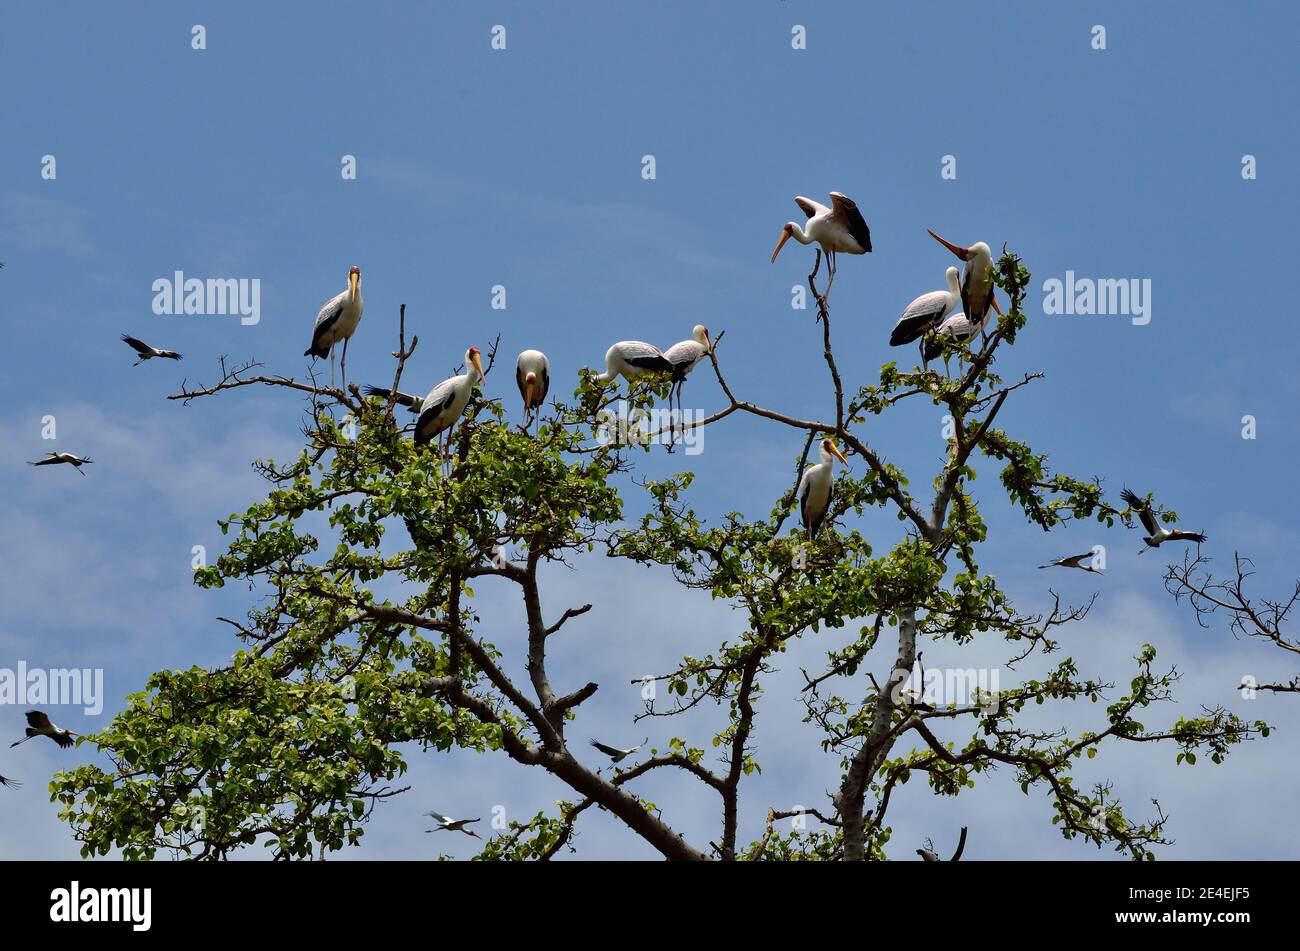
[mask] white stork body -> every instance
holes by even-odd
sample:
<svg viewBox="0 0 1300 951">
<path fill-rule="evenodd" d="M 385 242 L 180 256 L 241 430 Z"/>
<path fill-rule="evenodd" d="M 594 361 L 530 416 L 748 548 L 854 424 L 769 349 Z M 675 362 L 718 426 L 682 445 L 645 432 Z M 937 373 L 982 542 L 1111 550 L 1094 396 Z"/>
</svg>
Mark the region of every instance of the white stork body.
<svg viewBox="0 0 1300 951">
<path fill-rule="evenodd" d="M 425 445 L 445 430 L 450 441 L 450 428 L 461 415 L 469 401 L 475 386 L 485 379 L 478 347 L 470 347 L 466 352 L 464 362 L 467 372 L 447 379 L 436 385 L 425 398 L 421 406 L 415 429 L 414 439 L 415 445 Z"/>
<path fill-rule="evenodd" d="M 1092 551 L 1086 553 L 1055 559 L 1046 564 L 1038 566 L 1042 569 L 1056 567 L 1062 567 L 1073 568 L 1093 573 L 1103 574 L 1101 570 L 1085 563 L 1090 561 L 1095 557 Z"/>
<path fill-rule="evenodd" d="M 47 458 L 29 464 L 35 466 L 40 466 L 60 464 L 69 464 L 75 467 L 80 474 L 85 475 L 80 471 L 83 464 L 92 464 L 93 461 L 85 457 L 79 457 L 71 453 L 50 451 L 46 453 Z"/>
<path fill-rule="evenodd" d="M 467 825 L 481 821 L 481 818 L 473 818 L 455 819 L 431 811 L 424 814 L 435 820 L 436 828 L 424 831 L 428 832 L 445 831 L 458 831 L 472 837 L 479 838 L 478 834 L 466 828 Z"/>
<path fill-rule="evenodd" d="M 642 744 L 631 748 L 618 748 L 605 744 L 599 742 L 594 739 L 590 739 L 590 744 L 601 752 L 610 757 L 612 763 L 616 764 L 620 762 L 625 758 L 637 752 L 640 748 L 648 743 L 648 737 L 643 740 Z"/>
<path fill-rule="evenodd" d="M 524 430 L 544 404 L 549 388 L 549 360 L 543 352 L 533 349 L 522 351 L 518 356 L 516 363 L 516 379 L 519 391 L 524 403 L 525 415 Z"/>
<path fill-rule="evenodd" d="M 183 356 L 175 351 L 160 349 L 147 344 L 136 338 L 123 334 L 120 339 L 137 352 L 138 358 L 134 366 L 153 358 L 165 358 L 179 361 Z"/>
<path fill-rule="evenodd" d="M 799 484 L 797 492 L 801 520 L 810 540 L 815 538 L 829 508 L 833 495 L 833 465 L 836 458 L 847 465 L 847 461 L 831 439 L 826 438 L 821 441 L 820 452 L 820 462 L 807 468 Z"/>
<path fill-rule="evenodd" d="M 641 341 L 620 341 L 609 348 L 606 355 L 606 371 L 595 378 L 598 383 L 609 383 L 620 375 L 631 384 L 638 377 L 652 373 L 671 373 L 673 368 L 659 348 Z"/>
<path fill-rule="evenodd" d="M 835 276 L 837 253 L 864 254 L 872 251 L 869 228 L 855 203 L 840 192 L 830 192 L 832 205 L 828 207 L 803 196 L 796 196 L 794 200 L 807 217 L 804 227 L 793 221 L 785 223 L 781 236 L 770 261 L 775 261 L 783 245 L 791 237 L 805 245 L 816 242 L 826 255 L 830 280 Z"/>
<path fill-rule="evenodd" d="M 359 267 L 353 266 L 349 272 L 349 285 L 346 290 L 327 301 L 319 311 L 315 323 L 311 345 L 303 354 L 315 358 L 331 357 L 331 386 L 333 382 L 333 346 L 340 341 L 344 342 L 341 360 L 341 367 L 346 387 L 346 360 L 347 344 L 359 324 L 364 308 L 360 287 L 361 275 Z"/>
<path fill-rule="evenodd" d="M 939 325 L 961 299 L 961 293 L 958 268 L 951 266 L 946 269 L 947 290 L 936 290 L 919 296 L 911 302 L 900 316 L 891 334 L 889 346 L 899 346 L 913 342 L 923 337 L 926 332 Z"/>
<path fill-rule="evenodd" d="M 681 409 L 681 394 L 686 376 L 711 352 L 712 346 L 707 328 L 702 325 L 694 325 L 691 339 L 676 343 L 662 354 L 671 366 L 672 370 L 673 387 L 670 391 L 670 416 L 672 408 L 672 397 L 674 390 L 677 397 L 679 413 Z"/>
<path fill-rule="evenodd" d="M 964 313 L 981 327 L 985 324 L 990 307 L 1001 313 L 994 296 L 992 276 L 993 262 L 990 248 L 985 242 L 979 241 L 968 247 L 963 247 L 950 243 L 933 232 L 927 232 L 965 263 L 961 286 L 961 298 Z"/>
<path fill-rule="evenodd" d="M 11 744 L 11 748 L 38 736 L 46 736 L 63 749 L 72 746 L 74 742 L 73 738 L 80 735 L 72 731 L 61 728 L 51 722 L 45 712 L 34 710 L 26 712 L 26 717 L 28 725 L 23 738 Z"/>
<path fill-rule="evenodd" d="M 984 321 L 977 324 L 971 321 L 964 312 L 954 314 L 945 319 L 934 332 L 938 335 L 946 335 L 959 342 L 963 342 L 972 338 L 976 333 L 981 331 L 987 321 L 988 312 L 986 312 Z M 922 346 L 922 355 L 923 363 L 928 363 L 942 353 L 943 346 L 937 335 L 923 339 Z"/>
<path fill-rule="evenodd" d="M 1159 522 L 1153 513 L 1149 502 L 1139 497 L 1126 487 L 1121 494 L 1123 499 L 1139 516 L 1141 523 L 1148 535 L 1143 539 L 1148 548 L 1157 548 L 1166 541 L 1189 541 L 1199 544 L 1205 541 L 1206 537 L 1203 533 L 1198 533 L 1166 528 Z"/>
</svg>

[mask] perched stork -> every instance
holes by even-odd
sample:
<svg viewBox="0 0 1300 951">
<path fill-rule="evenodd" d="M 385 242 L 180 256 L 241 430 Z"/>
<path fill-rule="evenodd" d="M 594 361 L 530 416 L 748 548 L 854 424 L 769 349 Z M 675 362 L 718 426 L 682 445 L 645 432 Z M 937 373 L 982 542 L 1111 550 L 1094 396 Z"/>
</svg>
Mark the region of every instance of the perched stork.
<svg viewBox="0 0 1300 951">
<path fill-rule="evenodd" d="M 923 364 L 927 364 L 943 352 L 943 343 L 940 337 L 946 335 L 958 342 L 963 342 L 970 339 L 984 328 L 984 321 L 976 326 L 962 311 L 950 316 L 942 322 L 934 333 L 923 338 L 922 345 L 922 356 Z M 988 311 L 985 316 L 986 323 Z"/>
<path fill-rule="evenodd" d="M 1093 573 L 1103 574 L 1102 570 L 1083 563 L 1094 558 L 1094 553 L 1090 551 L 1086 553 L 1055 559 L 1046 564 L 1037 566 L 1042 569 L 1058 566 L 1062 567 L 1073 568 Z"/>
<path fill-rule="evenodd" d="M 343 341 L 343 349 L 340 363 L 345 387 L 346 383 L 346 354 L 348 341 L 356 330 L 363 313 L 364 305 L 360 289 L 361 277 L 360 267 L 354 266 L 349 270 L 348 288 L 325 303 L 317 314 L 311 345 L 303 355 L 322 359 L 328 355 L 331 359 L 331 385 L 333 385 L 333 347 L 339 340 Z"/>
<path fill-rule="evenodd" d="M 985 324 L 990 305 L 1000 316 L 1001 312 L 994 294 L 992 277 L 993 261 L 990 247 L 980 240 L 969 247 L 963 247 L 950 243 L 928 229 L 929 234 L 965 263 L 961 287 L 961 298 L 964 313 L 981 327 Z"/>
<path fill-rule="evenodd" d="M 42 736 L 50 737 L 59 747 L 64 748 L 72 746 L 74 742 L 73 738 L 80 735 L 70 730 L 60 728 L 52 723 L 43 711 L 32 710 L 25 713 L 28 725 L 23 738 L 11 744 L 11 748 L 25 742 L 33 737 Z"/>
<path fill-rule="evenodd" d="M 869 228 L 855 203 L 841 192 L 830 192 L 831 208 L 802 196 L 795 196 L 795 202 L 806 215 L 806 225 L 801 228 L 795 221 L 787 222 L 771 258 L 773 263 L 786 241 L 792 237 L 805 246 L 815 241 L 826 255 L 829 275 L 828 292 L 836 270 L 836 254 L 841 251 L 851 254 L 864 254 L 872 251 Z"/>
<path fill-rule="evenodd" d="M 677 343 L 664 352 L 664 357 L 672 367 L 672 376 L 673 384 L 669 395 L 670 427 L 672 423 L 671 414 L 673 391 L 676 393 L 679 413 L 681 409 L 681 393 L 686 377 L 704 357 L 713 351 L 708 329 L 702 325 L 694 325 L 691 338 Z"/>
<path fill-rule="evenodd" d="M 135 350 L 140 358 L 131 366 L 137 366 L 141 363 L 153 358 L 165 358 L 180 361 L 183 355 L 174 351 L 161 349 L 151 346 L 136 338 L 123 334 L 120 339 Z"/>
<path fill-rule="evenodd" d="M 518 356 L 516 363 L 516 379 L 519 391 L 524 403 L 525 417 L 523 426 L 525 431 L 543 405 L 549 390 L 549 360 L 543 352 L 533 349 L 522 351 Z"/>
<path fill-rule="evenodd" d="M 809 466 L 805 471 L 798 487 L 797 496 L 800 509 L 801 522 L 807 531 L 810 540 L 815 538 L 830 506 L 833 495 L 833 465 L 836 458 L 847 465 L 847 461 L 831 438 L 823 438 L 820 445 L 820 462 Z"/>
<path fill-rule="evenodd" d="M 638 377 L 653 373 L 671 373 L 673 368 L 659 348 L 641 341 L 620 341 L 609 348 L 606 355 L 606 372 L 597 376 L 596 381 L 603 384 L 610 382 L 620 375 L 631 384 Z"/>
<path fill-rule="evenodd" d="M 478 347 L 471 346 L 464 355 L 465 373 L 451 377 L 437 384 L 423 400 L 415 427 L 414 442 L 418 447 L 431 442 L 439 433 L 446 431 L 449 451 L 450 428 L 460 417 L 469 401 L 475 386 L 482 383 L 485 379 Z"/>
<path fill-rule="evenodd" d="M 1160 524 L 1153 513 L 1149 502 L 1139 497 L 1126 487 L 1121 495 L 1130 508 L 1138 514 L 1142 525 L 1148 534 L 1144 539 L 1146 546 L 1150 548 L 1157 548 L 1166 541 L 1187 541 L 1199 544 L 1206 540 L 1204 533 L 1196 533 L 1173 529 L 1167 529 Z"/>
<path fill-rule="evenodd" d="M 481 818 L 472 818 L 454 819 L 431 811 L 424 814 L 434 819 L 436 825 L 435 829 L 424 830 L 428 833 L 439 831 L 458 831 L 472 837 L 479 838 L 478 834 L 466 827 L 467 825 L 481 821 Z"/>
<path fill-rule="evenodd" d="M 648 743 L 648 737 L 643 740 L 642 744 L 631 748 L 623 749 L 614 747 L 601 743 L 594 739 L 590 739 L 590 744 L 601 752 L 610 757 L 612 763 L 617 764 L 627 757 L 637 752 L 640 748 Z"/>
<path fill-rule="evenodd" d="M 29 462 L 29 465 L 38 466 L 61 464 L 69 464 L 75 467 L 80 474 L 85 475 L 79 470 L 83 464 L 92 464 L 94 460 L 65 452 L 55 452 L 51 451 L 46 453 L 47 458 L 39 461 Z"/>
<path fill-rule="evenodd" d="M 412 414 L 419 414 L 425 397 L 407 394 L 399 391 L 394 395 L 392 390 L 368 385 L 363 388 L 363 393 L 367 396 L 375 396 L 387 400 L 392 396 L 394 403 L 405 406 Z"/>
<path fill-rule="evenodd" d="M 926 332 L 939 325 L 961 299 L 958 268 L 951 266 L 946 269 L 948 290 L 937 290 L 918 296 L 905 309 L 896 323 L 889 341 L 891 347 L 904 345 L 923 338 Z"/>
</svg>

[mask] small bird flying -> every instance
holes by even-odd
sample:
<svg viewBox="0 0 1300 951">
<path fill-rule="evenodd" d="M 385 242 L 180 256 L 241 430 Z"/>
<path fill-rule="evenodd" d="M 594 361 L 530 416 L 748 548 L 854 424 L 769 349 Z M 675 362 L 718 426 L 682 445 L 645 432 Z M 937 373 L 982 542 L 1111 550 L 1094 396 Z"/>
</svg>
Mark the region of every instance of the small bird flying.
<svg viewBox="0 0 1300 951">
<path fill-rule="evenodd" d="M 69 464 L 75 467 L 80 474 L 85 475 L 80 472 L 80 467 L 85 464 L 92 464 L 94 460 L 84 457 L 79 457 L 71 453 L 50 451 L 46 453 L 47 458 L 33 462 L 29 462 L 29 465 L 40 466 L 62 464 Z"/>
<path fill-rule="evenodd" d="M 180 361 L 183 355 L 174 351 L 156 348 L 136 338 L 123 334 L 120 339 L 138 353 L 139 359 L 131 366 L 137 366 L 141 363 L 153 358 L 165 358 Z"/>
<path fill-rule="evenodd" d="M 518 388 L 524 404 L 525 414 L 524 427 L 525 431 L 544 403 L 549 390 L 549 360 L 543 352 L 533 349 L 522 351 L 518 356 L 516 363 L 516 379 Z"/>
<path fill-rule="evenodd" d="M 631 748 L 623 749 L 610 746 L 602 743 L 594 739 L 590 739 L 590 744 L 601 752 L 610 757 L 611 761 L 616 764 L 620 762 L 625 758 L 637 752 L 640 748 L 648 743 L 648 737 L 642 741 L 642 744 Z"/>
<path fill-rule="evenodd" d="M 36 710 L 26 712 L 26 717 L 28 725 L 23 738 L 11 744 L 11 748 L 38 736 L 46 736 L 55 742 L 59 747 L 64 748 L 72 746 L 74 742 L 73 738 L 81 735 L 70 730 L 61 728 L 51 722 L 44 712 Z"/>
<path fill-rule="evenodd" d="M 793 221 L 787 222 L 783 227 L 781 236 L 771 258 L 774 263 L 783 246 L 792 237 L 803 245 L 817 243 L 826 256 L 829 274 L 828 289 L 836 271 L 836 254 L 841 251 L 851 254 L 864 254 L 872 251 L 869 229 L 855 202 L 840 192 L 830 192 L 831 206 L 826 206 L 803 196 L 795 196 L 794 201 L 808 218 L 804 227 Z"/>
<path fill-rule="evenodd" d="M 1088 564 L 1084 564 L 1085 561 L 1090 561 L 1095 557 L 1092 551 L 1086 553 L 1055 559 L 1046 564 L 1037 566 L 1041 569 L 1059 566 L 1060 567 L 1074 568 L 1093 573 L 1103 574 L 1103 571 Z"/>
<path fill-rule="evenodd" d="M 462 832 L 471 837 L 480 838 L 477 833 L 464 827 L 470 824 L 481 821 L 481 818 L 471 818 L 455 819 L 431 811 L 424 814 L 434 819 L 437 826 L 433 829 L 425 830 L 426 833 L 440 831 L 457 831 Z"/>
<path fill-rule="evenodd" d="M 451 427 L 460 417 L 468 403 L 475 387 L 485 381 L 479 348 L 472 345 L 466 352 L 464 358 L 465 373 L 447 379 L 437 384 L 423 400 L 415 428 L 414 441 L 417 446 L 426 445 L 442 432 L 446 431 L 449 450 Z"/>
<path fill-rule="evenodd" d="M 1153 513 L 1149 502 L 1139 497 L 1126 487 L 1120 495 L 1132 510 L 1136 512 L 1147 535 L 1144 540 L 1148 548 L 1157 548 L 1166 541 L 1187 541 L 1199 544 L 1207 539 L 1203 533 L 1188 532 L 1177 529 L 1168 529 L 1162 526 Z"/>
<path fill-rule="evenodd" d="M 360 287 L 361 281 L 360 267 L 352 266 L 349 271 L 348 288 L 325 303 L 320 310 L 316 318 L 311 344 L 303 355 L 322 359 L 328 355 L 331 360 L 331 385 L 333 385 L 333 347 L 339 340 L 343 341 L 343 349 L 340 362 L 344 383 L 346 387 L 346 355 L 348 342 L 359 324 L 364 308 Z"/>
<path fill-rule="evenodd" d="M 846 464 L 848 462 L 831 438 L 823 438 L 820 444 L 820 462 L 809 466 L 805 471 L 798 486 L 797 497 L 800 509 L 800 518 L 810 540 L 815 538 L 825 518 L 833 497 L 833 467 L 835 458 Z"/>
</svg>

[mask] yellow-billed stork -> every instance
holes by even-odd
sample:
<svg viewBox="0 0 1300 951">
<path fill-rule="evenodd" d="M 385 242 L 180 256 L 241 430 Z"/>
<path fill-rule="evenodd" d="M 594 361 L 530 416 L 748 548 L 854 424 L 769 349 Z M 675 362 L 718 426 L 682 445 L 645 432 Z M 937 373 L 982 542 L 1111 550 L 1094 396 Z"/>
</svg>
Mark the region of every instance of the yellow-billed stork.
<svg viewBox="0 0 1300 951">
<path fill-rule="evenodd" d="M 625 758 L 637 752 L 643 746 L 649 742 L 647 736 L 640 745 L 630 748 L 618 748 L 600 742 L 594 739 L 589 740 L 591 745 L 610 758 L 612 763 L 616 764 L 620 762 Z"/>
<path fill-rule="evenodd" d="M 136 338 L 123 334 L 120 339 L 138 353 L 138 360 L 131 366 L 137 366 L 141 363 L 153 358 L 165 358 L 179 361 L 183 358 L 180 353 L 170 350 L 160 349 L 147 344 Z"/>
<path fill-rule="evenodd" d="M 1037 566 L 1041 569 L 1053 567 L 1062 567 L 1073 568 L 1093 573 L 1103 574 L 1101 570 L 1083 562 L 1090 561 L 1096 556 L 1091 552 L 1055 559 L 1046 564 Z"/>
<path fill-rule="evenodd" d="M 92 464 L 93 460 L 86 457 L 79 457 L 71 453 L 50 451 L 46 453 L 47 458 L 39 461 L 29 462 L 29 465 L 38 466 L 61 464 L 69 464 L 75 467 L 78 472 L 84 476 L 80 469 L 81 465 Z"/>
<path fill-rule="evenodd" d="M 1166 528 L 1160 524 L 1153 512 L 1149 501 L 1139 497 L 1126 487 L 1121 494 L 1123 499 L 1130 508 L 1138 514 L 1141 523 L 1148 535 L 1143 539 L 1148 548 L 1157 548 L 1166 541 L 1187 541 L 1199 544 L 1206 540 L 1206 534 Z"/>
<path fill-rule="evenodd" d="M 11 748 L 38 736 L 48 737 L 60 747 L 65 748 L 72 746 L 74 742 L 74 737 L 81 735 L 73 731 L 61 728 L 51 722 L 49 718 L 43 711 L 31 710 L 26 713 L 27 726 L 24 737 L 11 744 Z"/>
<path fill-rule="evenodd" d="M 926 364 L 942 353 L 943 343 L 940 337 L 947 336 L 958 342 L 964 342 L 983 330 L 989 314 L 986 310 L 984 320 L 977 324 L 973 322 L 962 312 L 951 315 L 940 324 L 933 334 L 926 335 L 922 342 L 922 361 Z"/>
<path fill-rule="evenodd" d="M 359 267 L 351 266 L 348 278 L 348 288 L 325 303 L 320 310 L 316 318 L 311 345 L 303 354 L 315 358 L 331 357 L 331 385 L 333 385 L 333 347 L 339 340 L 343 341 L 343 349 L 340 361 L 344 384 L 346 388 L 346 355 L 348 342 L 356 330 L 365 307 L 361 293 L 361 272 Z"/>
<path fill-rule="evenodd" d="M 891 347 L 904 345 L 922 338 L 926 332 L 938 325 L 961 299 L 958 268 L 951 266 L 946 269 L 948 289 L 932 291 L 918 296 L 906 307 L 893 328 L 889 342 Z"/>
<path fill-rule="evenodd" d="M 816 242 L 826 255 L 829 275 L 828 291 L 836 270 L 836 254 L 841 251 L 851 254 L 864 254 L 872 251 L 869 229 L 855 202 L 840 192 L 830 192 L 831 204 L 830 208 L 803 196 L 795 196 L 794 201 L 808 218 L 804 227 L 793 221 L 785 223 L 780 238 L 771 258 L 774 263 L 785 242 L 792 237 L 799 242 L 806 245 Z"/>
<path fill-rule="evenodd" d="M 455 819 L 435 812 L 430 811 L 423 814 L 435 820 L 436 828 L 425 830 L 426 833 L 441 831 L 460 831 L 471 837 L 480 838 L 479 835 L 465 826 L 481 821 L 481 818 L 469 818 Z"/>
<path fill-rule="evenodd" d="M 636 379 L 643 375 L 655 373 L 671 373 L 673 368 L 659 348 L 641 341 L 620 341 L 611 346 L 606 353 L 606 371 L 595 378 L 598 383 L 609 383 L 620 375 L 631 384 Z"/>
<path fill-rule="evenodd" d="M 525 417 L 523 426 L 525 431 L 544 403 L 549 390 L 549 360 L 543 352 L 535 349 L 528 349 L 518 355 L 516 363 L 516 379 L 519 391 L 524 403 Z"/>
<path fill-rule="evenodd" d="M 809 466 L 805 471 L 798 486 L 797 497 L 800 508 L 801 521 L 808 534 L 810 540 L 815 538 L 825 518 L 833 497 L 833 467 L 835 458 L 847 465 L 847 461 L 832 439 L 823 437 L 820 444 L 820 462 Z"/>
<path fill-rule="evenodd" d="M 415 427 L 414 442 L 418 447 L 431 442 L 439 433 L 446 431 L 449 449 L 451 427 L 462 414 L 469 401 L 475 386 L 482 383 L 485 379 L 478 347 L 471 346 L 464 355 L 465 373 L 451 377 L 437 384 L 423 400 Z"/>
<path fill-rule="evenodd" d="M 968 247 L 959 246 L 947 241 L 927 228 L 929 234 L 965 263 L 961 286 L 961 299 L 964 312 L 969 319 L 983 327 L 990 305 L 1000 316 L 1001 312 L 994 294 L 992 275 L 993 262 L 990 248 L 984 241 L 978 241 Z"/>
<path fill-rule="evenodd" d="M 680 341 L 662 353 L 671 366 L 673 384 L 669 396 L 669 410 L 671 415 L 673 393 L 676 393 L 678 409 L 681 412 L 681 393 L 686 377 L 704 357 L 711 352 L 712 346 L 708 330 L 704 325 L 694 325 L 691 339 Z"/>
</svg>

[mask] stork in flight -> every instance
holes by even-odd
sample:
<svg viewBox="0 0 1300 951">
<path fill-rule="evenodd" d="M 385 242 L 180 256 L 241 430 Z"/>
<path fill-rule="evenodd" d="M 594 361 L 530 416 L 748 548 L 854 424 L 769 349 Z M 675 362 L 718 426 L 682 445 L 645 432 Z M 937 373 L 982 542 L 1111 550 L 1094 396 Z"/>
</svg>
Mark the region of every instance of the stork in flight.
<svg viewBox="0 0 1300 951">
<path fill-rule="evenodd" d="M 523 425 L 525 432 L 543 405 L 549 390 L 549 360 L 543 352 L 533 349 L 522 351 L 518 356 L 516 363 L 516 379 L 519 391 L 524 403 L 525 417 Z"/>
<path fill-rule="evenodd" d="M 1091 561 L 1094 557 L 1094 552 L 1090 551 L 1086 553 L 1055 559 L 1046 564 L 1037 566 L 1041 569 L 1053 567 L 1063 567 L 1079 569 L 1088 572 L 1102 574 L 1103 571 L 1088 564 L 1084 564 L 1085 561 Z"/>
<path fill-rule="evenodd" d="M 11 748 L 38 736 L 45 736 L 49 738 L 62 748 L 72 747 L 75 737 L 81 735 L 70 730 L 61 728 L 51 722 L 48 716 L 43 711 L 31 710 L 26 713 L 26 717 L 28 725 L 23 738 L 11 744 Z"/>
<path fill-rule="evenodd" d="M 780 239 L 770 259 L 774 263 L 785 242 L 792 237 L 802 244 L 807 245 L 816 242 L 826 255 L 829 277 L 827 288 L 828 293 L 836 271 L 836 254 L 841 251 L 851 254 L 864 254 L 872 251 L 869 228 L 857 206 L 851 199 L 839 192 L 830 192 L 831 208 L 803 196 L 796 196 L 794 201 L 808 218 L 804 227 L 793 221 L 785 223 Z"/>
<path fill-rule="evenodd" d="M 701 325 L 695 325 L 690 339 L 676 343 L 662 354 L 671 366 L 673 384 L 669 394 L 670 428 L 673 424 L 672 415 L 672 398 L 675 390 L 679 415 L 682 409 L 681 394 L 686 377 L 705 356 L 712 352 L 712 345 L 707 327 Z"/>
<path fill-rule="evenodd" d="M 465 373 L 447 379 L 437 384 L 423 400 L 415 428 L 414 441 L 417 446 L 427 445 L 440 433 L 447 432 L 447 452 L 450 448 L 451 427 L 462 415 L 475 387 L 485 381 L 479 347 L 471 346 L 466 352 L 464 358 Z"/>
<path fill-rule="evenodd" d="M 364 305 L 360 289 L 361 277 L 360 267 L 354 266 L 349 270 L 348 288 L 325 303 L 320 310 L 316 318 L 311 345 L 303 355 L 322 359 L 328 355 L 331 360 L 331 386 L 333 386 L 333 347 L 339 340 L 343 341 L 343 349 L 340 363 L 345 388 L 346 386 L 346 355 L 348 342 L 356 330 L 363 313 Z"/>
<path fill-rule="evenodd" d="M 39 461 L 29 462 L 29 465 L 38 466 L 61 464 L 69 464 L 75 467 L 79 473 L 83 475 L 80 467 L 85 464 L 92 464 L 94 460 L 84 457 L 79 457 L 71 453 L 50 451 L 46 453 L 47 458 Z"/>
<path fill-rule="evenodd" d="M 590 739 L 590 744 L 601 752 L 608 756 L 613 764 L 617 764 L 627 757 L 637 752 L 640 748 L 648 743 L 648 736 L 639 745 L 631 748 L 623 749 L 610 746 L 602 743 L 594 739 Z"/>
<path fill-rule="evenodd" d="M 891 333 L 889 343 L 891 347 L 904 345 L 923 338 L 925 333 L 939 325 L 961 299 L 958 268 L 951 266 L 946 269 L 948 289 L 932 291 L 918 296 L 904 309 Z"/>
<path fill-rule="evenodd" d="M 947 241 L 929 229 L 929 234 L 965 263 L 961 286 L 961 299 L 966 317 L 983 328 L 990 306 L 1001 316 L 1001 311 L 994 294 L 992 277 L 993 261 L 990 248 L 984 241 L 978 241 L 968 247 L 959 246 Z"/>
<path fill-rule="evenodd" d="M 820 444 L 820 462 L 809 466 L 804 473 L 797 490 L 801 522 L 807 532 L 809 540 L 815 539 L 829 509 L 833 496 L 833 460 L 838 459 L 847 465 L 847 461 L 832 439 L 824 437 Z"/>
<path fill-rule="evenodd" d="M 137 366 L 141 363 L 153 358 L 165 358 L 179 361 L 183 356 L 177 352 L 153 347 L 136 338 L 123 334 L 120 339 L 137 352 L 139 359 L 131 366 Z"/>
<path fill-rule="evenodd" d="M 603 384 L 608 383 L 621 376 L 631 385 L 633 381 L 644 375 L 658 373 L 672 373 L 673 368 L 659 348 L 641 341 L 620 341 L 610 347 L 606 355 L 606 371 L 595 378 L 596 382 Z"/>
<path fill-rule="evenodd" d="M 480 838 L 477 833 L 466 828 L 467 825 L 481 821 L 481 818 L 470 818 L 456 819 L 431 811 L 424 814 L 434 819 L 436 825 L 435 829 L 424 830 L 428 833 L 440 831 L 457 831 L 462 832 L 471 837 Z"/>
<path fill-rule="evenodd" d="M 1153 513 L 1149 501 L 1139 497 L 1126 487 L 1120 495 L 1130 508 L 1137 513 L 1147 534 L 1144 541 L 1148 548 L 1157 548 L 1166 541 L 1187 541 L 1199 544 L 1206 540 L 1206 536 L 1202 533 L 1189 532 L 1177 529 L 1167 529 L 1160 524 Z"/>
</svg>

